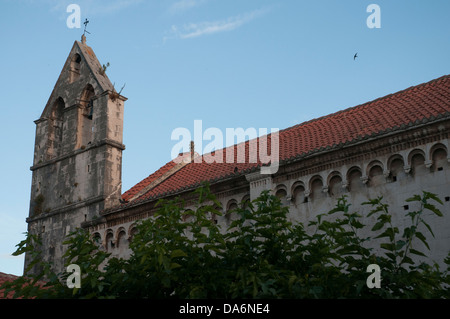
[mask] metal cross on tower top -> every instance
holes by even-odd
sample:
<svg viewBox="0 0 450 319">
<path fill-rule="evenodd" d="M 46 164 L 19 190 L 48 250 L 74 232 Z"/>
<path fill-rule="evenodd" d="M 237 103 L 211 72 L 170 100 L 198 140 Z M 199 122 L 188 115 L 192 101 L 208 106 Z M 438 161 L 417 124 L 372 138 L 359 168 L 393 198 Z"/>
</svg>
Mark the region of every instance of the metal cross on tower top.
<svg viewBox="0 0 450 319">
<path fill-rule="evenodd" d="M 86 33 L 90 34 L 91 33 L 86 30 L 87 25 L 89 22 L 89 21 L 86 17 L 84 24 L 83 22 L 84 26 L 85 24 L 84 31 L 83 35 L 85 36 Z"/>
</svg>

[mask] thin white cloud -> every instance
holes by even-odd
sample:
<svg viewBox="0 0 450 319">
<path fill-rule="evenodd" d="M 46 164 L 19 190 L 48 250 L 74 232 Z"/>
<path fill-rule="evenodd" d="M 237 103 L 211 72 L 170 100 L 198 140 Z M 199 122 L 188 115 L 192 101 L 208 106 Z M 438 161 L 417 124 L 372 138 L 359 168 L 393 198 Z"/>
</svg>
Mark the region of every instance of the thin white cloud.
<svg viewBox="0 0 450 319">
<path fill-rule="evenodd" d="M 249 22 L 267 13 L 269 9 L 260 9 L 248 13 L 228 18 L 224 20 L 220 20 L 209 22 L 193 23 L 187 24 L 181 27 L 172 26 L 171 33 L 173 38 L 186 39 L 199 37 L 205 35 L 209 35 L 221 32 L 231 31 L 236 29 Z M 165 40 L 170 38 L 172 37 L 166 37 Z"/>
<path fill-rule="evenodd" d="M 177 13 L 182 12 L 186 10 L 200 5 L 203 4 L 209 0 L 181 0 L 176 2 L 170 6 L 169 11 L 172 13 Z"/>
</svg>

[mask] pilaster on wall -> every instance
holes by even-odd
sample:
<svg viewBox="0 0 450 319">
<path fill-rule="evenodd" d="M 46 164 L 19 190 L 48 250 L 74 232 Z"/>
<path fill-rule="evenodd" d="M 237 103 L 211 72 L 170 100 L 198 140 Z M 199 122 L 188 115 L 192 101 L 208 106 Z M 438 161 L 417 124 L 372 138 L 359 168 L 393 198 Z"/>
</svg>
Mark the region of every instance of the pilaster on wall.
<svg viewBox="0 0 450 319">
<path fill-rule="evenodd" d="M 271 190 L 273 182 L 272 177 L 271 175 L 262 174 L 259 172 L 256 172 L 248 174 L 245 176 L 250 185 L 250 200 L 254 200 L 255 199 L 259 196 L 262 191 L 267 190 Z"/>
</svg>

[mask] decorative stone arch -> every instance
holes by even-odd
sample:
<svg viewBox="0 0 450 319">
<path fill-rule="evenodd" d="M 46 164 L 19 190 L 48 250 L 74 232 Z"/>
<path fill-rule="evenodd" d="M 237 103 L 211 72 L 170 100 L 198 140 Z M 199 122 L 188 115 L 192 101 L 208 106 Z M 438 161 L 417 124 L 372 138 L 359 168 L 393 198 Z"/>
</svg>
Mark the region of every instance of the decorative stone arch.
<svg viewBox="0 0 450 319">
<path fill-rule="evenodd" d="M 343 193 L 343 179 L 341 173 L 337 171 L 333 171 L 328 175 L 327 180 L 328 191 L 329 195 L 333 197 L 338 196 Z"/>
<path fill-rule="evenodd" d="M 250 194 L 247 194 L 243 196 L 240 203 L 242 207 L 243 208 L 247 208 L 251 200 Z"/>
<path fill-rule="evenodd" d="M 395 182 L 405 176 L 405 159 L 403 155 L 399 154 L 394 154 L 389 157 L 387 163 L 387 169 L 389 173 L 388 178 L 390 182 Z"/>
<path fill-rule="evenodd" d="M 426 171 L 426 153 L 423 149 L 417 148 L 413 150 L 408 154 L 408 165 L 410 168 L 411 174 L 416 175 L 420 175 L 425 173 Z"/>
<path fill-rule="evenodd" d="M 231 199 L 227 202 L 226 207 L 225 217 L 227 224 L 228 224 L 237 219 L 238 216 L 237 215 L 235 211 L 235 210 L 239 208 L 239 205 L 236 199 Z"/>
<path fill-rule="evenodd" d="M 48 140 L 47 155 L 47 159 L 51 159 L 58 156 L 62 154 L 63 140 L 64 114 L 65 104 L 63 97 L 57 97 L 53 103 L 50 111 L 48 123 Z"/>
<path fill-rule="evenodd" d="M 93 137 L 93 121 L 94 106 L 95 92 L 94 88 L 91 84 L 87 84 L 83 90 L 80 97 L 79 108 L 77 134 L 77 148 L 87 147 L 92 141 Z"/>
<path fill-rule="evenodd" d="M 375 168 L 377 167 L 381 169 L 381 174 L 383 173 L 383 169 L 384 167 L 383 163 L 379 160 L 372 160 L 366 167 L 366 175 L 369 176 L 370 176 L 370 172 L 375 166 Z M 380 172 L 378 169 L 378 173 Z"/>
<path fill-rule="evenodd" d="M 112 229 L 108 229 L 105 231 L 104 242 L 104 246 L 107 252 L 108 252 L 112 251 L 115 247 L 116 242 L 115 240 L 114 233 Z"/>
<path fill-rule="evenodd" d="M 115 239 L 116 245 L 118 248 L 122 248 L 128 244 L 127 233 L 125 228 L 124 227 L 120 227 L 116 230 L 115 235 Z"/>
<path fill-rule="evenodd" d="M 230 199 L 227 203 L 226 208 L 226 212 L 231 211 L 229 210 L 237 209 L 238 207 L 238 203 L 236 199 Z"/>
<path fill-rule="evenodd" d="M 103 244 L 101 234 L 98 232 L 94 232 L 91 236 L 91 238 L 98 247 L 102 247 Z"/>
<path fill-rule="evenodd" d="M 113 236 L 117 239 L 118 238 L 118 234 L 123 231 L 124 232 L 126 233 L 126 231 L 125 227 L 121 226 L 115 230 L 115 236 Z"/>
<path fill-rule="evenodd" d="M 296 205 L 304 203 L 308 201 L 308 197 L 306 195 L 306 189 L 305 184 L 301 181 L 297 181 L 292 185 L 291 190 L 291 198 L 292 200 Z"/>
<path fill-rule="evenodd" d="M 386 181 L 384 173 L 384 167 L 382 162 L 378 160 L 373 160 L 367 165 L 366 170 L 366 175 L 368 178 L 368 184 L 371 188 L 372 187 L 378 186 L 382 184 Z"/>
<path fill-rule="evenodd" d="M 125 228 L 126 227 L 120 226 L 122 227 L 117 228 L 115 232 L 114 233 L 114 239 L 116 243 L 117 248 L 118 247 L 120 246 L 119 241 L 119 237 L 124 235 L 120 233 L 124 233 L 125 234 L 124 238 L 126 238 L 127 232 Z"/>
<path fill-rule="evenodd" d="M 84 108 L 89 107 L 89 104 L 93 98 L 95 98 L 96 95 L 95 90 L 92 84 L 88 83 L 89 84 L 86 84 L 84 88 L 80 95 L 79 103 L 83 109 Z"/>
<path fill-rule="evenodd" d="M 287 196 L 287 188 L 284 184 L 280 184 L 275 187 L 274 192 L 275 196 L 279 197 L 280 199 L 282 198 L 286 198 Z"/>
<path fill-rule="evenodd" d="M 315 175 L 310 178 L 309 183 L 310 195 L 311 199 L 313 199 L 323 197 L 324 193 L 324 191 L 327 191 L 326 186 L 323 179 L 321 175 Z"/>
<path fill-rule="evenodd" d="M 411 166 L 412 166 L 412 160 L 413 156 L 414 156 L 418 154 L 422 155 L 422 156 L 425 162 L 426 157 L 425 156 L 426 152 L 421 148 L 416 148 L 412 150 L 408 153 L 408 165 Z"/>
<path fill-rule="evenodd" d="M 448 149 L 445 144 L 439 143 L 437 143 L 432 146 L 431 145 L 429 156 L 431 160 L 432 164 L 431 168 L 434 172 L 438 171 L 442 171 L 448 164 L 449 160 L 448 155 Z"/>
<path fill-rule="evenodd" d="M 128 241 L 130 242 L 133 238 L 135 234 L 136 234 L 138 230 L 137 231 L 136 223 L 131 224 L 128 228 L 128 233 L 127 231 L 128 237 Z"/>
<path fill-rule="evenodd" d="M 301 187 L 304 189 L 302 190 L 306 190 L 306 187 L 303 181 L 298 180 L 294 182 L 291 187 L 291 192 L 292 196 L 293 196 L 296 189 L 296 188 Z"/>
<path fill-rule="evenodd" d="M 352 166 L 347 172 L 346 176 L 347 182 L 347 186 L 349 191 L 353 191 L 363 189 L 364 186 L 363 179 L 362 169 L 358 166 Z"/>
<path fill-rule="evenodd" d="M 280 184 L 278 185 L 277 185 L 274 191 L 275 196 L 278 197 L 283 205 L 287 205 L 288 203 L 288 193 L 287 188 L 284 184 Z"/>
<path fill-rule="evenodd" d="M 81 60 L 81 56 L 77 53 L 75 53 L 71 58 L 69 72 L 69 83 L 72 83 L 76 81 L 80 76 Z"/>
</svg>

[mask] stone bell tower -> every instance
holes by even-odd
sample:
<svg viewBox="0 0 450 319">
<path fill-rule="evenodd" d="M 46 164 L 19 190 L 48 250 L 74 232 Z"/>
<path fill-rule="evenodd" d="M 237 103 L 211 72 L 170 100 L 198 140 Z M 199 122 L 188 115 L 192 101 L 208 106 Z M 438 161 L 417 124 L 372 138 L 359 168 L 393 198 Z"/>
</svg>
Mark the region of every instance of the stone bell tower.
<svg viewBox="0 0 450 319">
<path fill-rule="evenodd" d="M 64 264 L 63 255 L 65 249 L 62 244 L 67 234 L 80 226 L 82 222 L 95 219 L 102 210 L 118 204 L 121 194 L 121 175 L 123 143 L 123 117 L 126 98 L 117 93 L 105 73 L 105 69 L 97 59 L 91 47 L 86 44 L 84 34 L 81 42 L 75 41 L 48 101 L 39 119 L 35 121 L 36 131 L 33 167 L 29 217 L 27 219 L 29 233 L 40 235 L 42 240 L 42 255 L 45 260 L 53 263 L 55 272 L 63 271 Z M 25 257 L 25 268 L 30 261 L 30 256 Z"/>
</svg>

